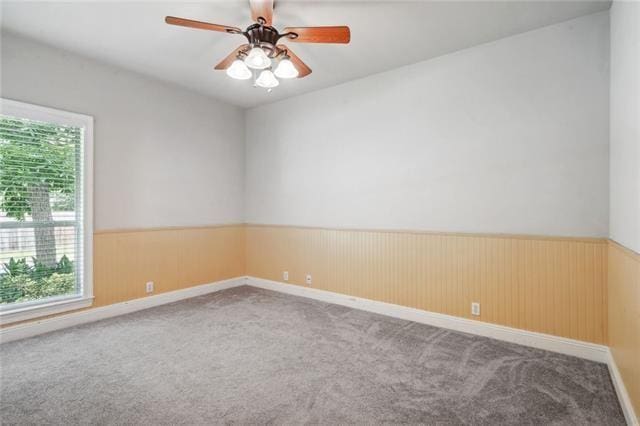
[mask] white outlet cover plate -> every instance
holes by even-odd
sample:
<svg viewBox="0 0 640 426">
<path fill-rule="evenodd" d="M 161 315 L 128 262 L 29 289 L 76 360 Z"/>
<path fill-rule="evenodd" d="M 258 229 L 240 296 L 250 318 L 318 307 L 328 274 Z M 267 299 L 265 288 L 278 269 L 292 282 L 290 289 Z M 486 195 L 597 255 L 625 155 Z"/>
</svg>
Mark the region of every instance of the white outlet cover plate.
<svg viewBox="0 0 640 426">
<path fill-rule="evenodd" d="M 480 304 L 478 303 L 472 303 L 471 307 L 471 311 L 472 315 L 479 316 L 480 314 Z"/>
</svg>

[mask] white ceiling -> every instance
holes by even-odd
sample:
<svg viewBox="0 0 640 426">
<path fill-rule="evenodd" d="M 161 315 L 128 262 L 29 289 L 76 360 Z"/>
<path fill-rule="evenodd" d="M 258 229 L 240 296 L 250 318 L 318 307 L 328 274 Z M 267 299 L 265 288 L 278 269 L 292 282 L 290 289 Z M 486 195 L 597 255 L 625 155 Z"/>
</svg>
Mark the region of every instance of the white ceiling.
<svg viewBox="0 0 640 426">
<path fill-rule="evenodd" d="M 289 44 L 295 53 L 312 68 L 313 73 L 306 78 L 285 81 L 271 93 L 252 87 L 250 82 L 231 80 L 222 71 L 213 71 L 213 66 L 246 39 L 242 36 L 170 26 L 164 23 L 165 14 L 244 28 L 251 23 L 248 0 L 188 3 L 168 2 L 14 2 L 3 0 L 1 4 L 2 26 L 6 30 L 102 61 L 183 86 L 242 107 L 249 107 L 319 89 L 420 61 L 518 33 L 607 9 L 611 1 L 528 1 L 512 0 L 490 1 L 299 1 L 276 0 L 273 24 L 280 29 L 286 26 L 344 25 L 351 26 L 351 45 Z"/>
</svg>

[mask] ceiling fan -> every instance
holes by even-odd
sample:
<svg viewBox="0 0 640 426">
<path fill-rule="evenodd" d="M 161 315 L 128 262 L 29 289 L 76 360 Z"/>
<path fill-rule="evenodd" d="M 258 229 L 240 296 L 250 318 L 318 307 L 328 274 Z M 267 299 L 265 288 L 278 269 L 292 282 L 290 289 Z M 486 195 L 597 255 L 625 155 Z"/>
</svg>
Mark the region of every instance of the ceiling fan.
<svg viewBox="0 0 640 426">
<path fill-rule="evenodd" d="M 243 31 L 239 28 L 169 16 L 164 19 L 167 24 L 240 35 L 247 37 L 248 43 L 241 45 L 215 66 L 215 70 L 226 70 L 227 75 L 233 78 L 242 80 L 254 78 L 254 85 L 270 90 L 279 85 L 278 78 L 301 78 L 309 75 L 312 71 L 290 48 L 282 44 L 278 44 L 281 39 L 301 43 L 337 43 L 346 44 L 350 42 L 350 29 L 346 26 L 300 27 L 288 27 L 283 29 L 281 34 L 272 24 L 274 0 L 249 0 L 252 18 L 255 23 L 249 26 Z"/>
</svg>

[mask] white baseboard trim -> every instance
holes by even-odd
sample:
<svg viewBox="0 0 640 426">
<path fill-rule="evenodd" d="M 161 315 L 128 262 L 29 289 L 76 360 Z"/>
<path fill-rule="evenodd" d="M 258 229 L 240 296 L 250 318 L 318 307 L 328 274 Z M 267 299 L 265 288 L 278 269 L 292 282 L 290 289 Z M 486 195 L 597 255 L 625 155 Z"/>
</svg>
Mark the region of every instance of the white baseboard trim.
<svg viewBox="0 0 640 426">
<path fill-rule="evenodd" d="M 113 304 L 34 321 L 7 327 L 0 329 L 0 344 L 26 338 L 61 329 L 125 314 L 145 309 L 234 287 L 246 284 L 246 277 L 235 278 L 173 291 Z"/>
<path fill-rule="evenodd" d="M 576 340 L 488 323 L 382 302 L 345 295 L 291 284 L 251 277 L 247 277 L 247 283 L 252 286 L 336 304 L 402 319 L 496 339 L 574 356 L 602 363 L 609 363 L 609 348 L 605 346 Z"/>
<path fill-rule="evenodd" d="M 613 384 L 615 389 L 626 420 L 627 424 L 631 426 L 638 426 L 640 425 L 629 395 L 623 381 L 612 353 L 609 348 L 608 355 L 608 365 Z"/>
</svg>

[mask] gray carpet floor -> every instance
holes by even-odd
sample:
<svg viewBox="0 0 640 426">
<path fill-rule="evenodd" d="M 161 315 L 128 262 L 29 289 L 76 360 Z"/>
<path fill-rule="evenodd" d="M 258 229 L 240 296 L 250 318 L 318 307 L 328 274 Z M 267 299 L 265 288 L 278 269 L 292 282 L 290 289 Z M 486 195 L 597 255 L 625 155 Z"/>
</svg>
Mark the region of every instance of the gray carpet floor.
<svg viewBox="0 0 640 426">
<path fill-rule="evenodd" d="M 534 424 L 617 425 L 625 423 L 606 366 L 576 358 L 392 318 L 325 303 L 243 286 L 111 319 L 80 326 L 0 346 L 0 420 L 2 424 L 202 424 L 223 423 L 246 424 L 379 424 L 383 423 L 464 424 Z"/>
</svg>

